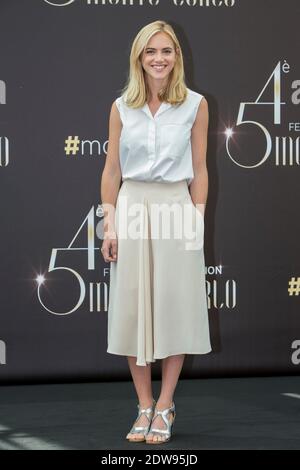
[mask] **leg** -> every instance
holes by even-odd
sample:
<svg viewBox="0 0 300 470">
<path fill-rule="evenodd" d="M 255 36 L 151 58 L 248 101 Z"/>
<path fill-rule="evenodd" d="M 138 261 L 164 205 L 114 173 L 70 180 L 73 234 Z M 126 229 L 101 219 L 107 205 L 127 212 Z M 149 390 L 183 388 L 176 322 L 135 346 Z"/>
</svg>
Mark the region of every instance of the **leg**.
<svg viewBox="0 0 300 470">
<path fill-rule="evenodd" d="M 185 356 L 184 354 L 178 355 L 170 356 L 162 360 L 162 386 L 160 395 L 156 405 L 156 410 L 161 410 L 170 407 L 172 403 L 175 390 L 178 380 L 183 364 Z M 155 418 L 155 427 L 162 429 L 166 428 L 165 424 L 160 415 Z M 147 440 L 153 438 L 153 441 L 159 441 L 163 439 L 163 436 L 159 436 L 151 434 L 151 429 L 147 436 Z M 169 419 L 171 417 L 171 413 L 167 418 Z"/>
<path fill-rule="evenodd" d="M 153 398 L 151 376 L 151 363 L 146 366 L 136 366 L 136 357 L 131 356 L 127 356 L 129 366 L 132 377 L 137 394 L 140 406 L 143 408 L 147 408 L 151 406 L 153 402 Z M 136 426 L 146 426 L 149 422 L 146 416 L 142 415 L 136 423 Z M 139 439 L 139 434 L 132 434 L 131 437 Z"/>
</svg>

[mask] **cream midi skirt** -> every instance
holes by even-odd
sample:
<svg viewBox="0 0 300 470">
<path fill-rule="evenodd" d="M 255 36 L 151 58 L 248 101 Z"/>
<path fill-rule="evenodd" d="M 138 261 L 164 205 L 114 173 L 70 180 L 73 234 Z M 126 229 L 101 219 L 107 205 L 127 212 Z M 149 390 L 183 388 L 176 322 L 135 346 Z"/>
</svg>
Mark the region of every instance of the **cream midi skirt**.
<svg viewBox="0 0 300 470">
<path fill-rule="evenodd" d="M 108 353 L 136 357 L 136 365 L 144 366 L 159 359 L 178 354 L 206 354 L 212 350 L 210 340 L 205 279 L 205 266 L 203 246 L 204 238 L 204 219 L 199 209 L 193 204 L 186 180 L 174 182 L 150 182 L 125 179 L 118 194 L 115 213 L 115 226 L 117 237 L 117 260 L 110 263 L 110 276 L 108 318 Z"/>
</svg>

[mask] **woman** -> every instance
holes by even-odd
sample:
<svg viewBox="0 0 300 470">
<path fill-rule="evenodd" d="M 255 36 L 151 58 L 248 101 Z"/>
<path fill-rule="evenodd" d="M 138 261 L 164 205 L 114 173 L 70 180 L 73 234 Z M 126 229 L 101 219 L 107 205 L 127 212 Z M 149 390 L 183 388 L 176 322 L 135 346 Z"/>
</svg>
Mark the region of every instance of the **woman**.
<svg viewBox="0 0 300 470">
<path fill-rule="evenodd" d="M 141 28 L 133 42 L 130 57 L 130 73 L 123 92 L 112 105 L 109 124 L 109 141 L 106 162 L 101 181 L 101 198 L 105 216 L 104 238 L 101 250 L 105 261 L 110 263 L 110 289 L 108 315 L 108 353 L 126 355 L 138 398 L 138 417 L 126 438 L 131 441 L 153 443 L 161 443 L 170 440 L 175 414 L 174 393 L 186 354 L 205 354 L 211 351 L 206 297 L 203 244 L 204 216 L 208 187 L 206 156 L 208 121 L 208 105 L 205 97 L 185 86 L 182 52 L 173 28 L 164 21 L 156 21 Z M 162 388 L 157 402 L 152 398 L 151 365 L 157 359 L 162 359 Z M 182 218 L 169 218 L 166 210 L 175 204 L 181 210 L 186 209 L 183 221 L 184 229 L 191 223 L 196 227 L 191 238 L 185 234 L 174 238 L 174 234 L 181 225 Z M 162 222 L 172 230 L 167 238 L 153 234 L 158 227 L 157 216 L 152 210 L 156 207 L 162 216 Z M 128 219 L 137 213 L 132 210 L 137 206 L 140 210 L 129 228 L 139 229 L 128 235 Z"/>
</svg>

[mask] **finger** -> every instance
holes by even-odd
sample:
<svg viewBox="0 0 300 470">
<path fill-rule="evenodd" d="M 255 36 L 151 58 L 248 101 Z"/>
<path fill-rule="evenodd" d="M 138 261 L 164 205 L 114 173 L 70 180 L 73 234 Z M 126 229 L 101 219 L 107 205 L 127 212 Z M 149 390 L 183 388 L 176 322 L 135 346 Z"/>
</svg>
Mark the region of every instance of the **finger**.
<svg viewBox="0 0 300 470">
<path fill-rule="evenodd" d="M 113 257 L 107 257 L 109 258 L 104 258 L 104 261 L 107 262 L 115 262 L 118 260 L 111 258 Z"/>
<path fill-rule="evenodd" d="M 108 248 L 107 248 L 105 249 L 104 249 L 102 253 L 103 255 L 104 260 L 107 262 L 114 261 L 112 262 L 116 261 L 116 257 L 113 257 L 110 253 Z"/>
<path fill-rule="evenodd" d="M 105 241 L 102 246 L 102 254 L 106 262 L 115 261 L 117 260 L 117 241 L 115 240 L 107 240 L 109 241 Z"/>
<path fill-rule="evenodd" d="M 117 245 L 115 244 L 114 243 L 111 247 L 111 255 L 114 260 L 118 259 L 117 258 Z"/>
<path fill-rule="evenodd" d="M 106 254 L 103 254 L 104 261 L 107 262 L 111 262 L 109 261 L 116 262 L 116 257 L 115 259 L 112 255 L 111 257 L 109 254 L 104 255 Z"/>
<path fill-rule="evenodd" d="M 117 260 L 117 258 L 112 256 L 108 256 L 108 261 L 116 262 Z"/>
</svg>

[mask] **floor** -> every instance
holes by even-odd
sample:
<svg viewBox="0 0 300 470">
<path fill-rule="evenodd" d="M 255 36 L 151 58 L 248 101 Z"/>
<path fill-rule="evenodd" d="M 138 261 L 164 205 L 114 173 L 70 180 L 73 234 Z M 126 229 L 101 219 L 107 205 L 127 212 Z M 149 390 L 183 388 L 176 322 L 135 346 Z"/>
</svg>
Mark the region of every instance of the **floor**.
<svg viewBox="0 0 300 470">
<path fill-rule="evenodd" d="M 165 444 L 150 445 L 142 443 L 129 443 L 125 439 L 137 415 L 137 401 L 132 381 L 114 382 L 14 385 L 2 385 L 0 391 L 0 449 L 92 449 L 143 449 L 149 451 L 160 449 L 300 449 L 300 376 L 285 376 L 280 377 L 224 378 L 179 380 L 174 399 L 177 413 L 171 441 Z M 158 398 L 160 381 L 153 381 L 154 398 Z"/>
</svg>

